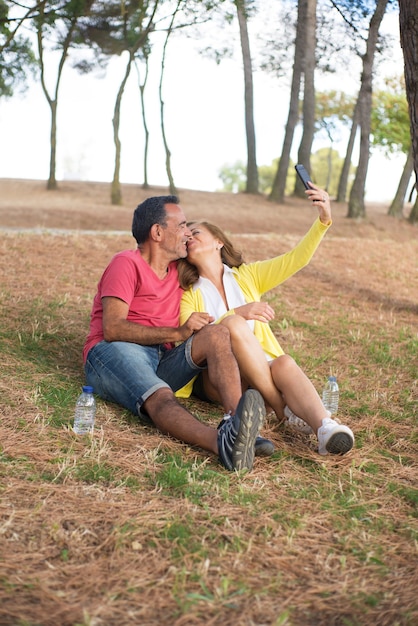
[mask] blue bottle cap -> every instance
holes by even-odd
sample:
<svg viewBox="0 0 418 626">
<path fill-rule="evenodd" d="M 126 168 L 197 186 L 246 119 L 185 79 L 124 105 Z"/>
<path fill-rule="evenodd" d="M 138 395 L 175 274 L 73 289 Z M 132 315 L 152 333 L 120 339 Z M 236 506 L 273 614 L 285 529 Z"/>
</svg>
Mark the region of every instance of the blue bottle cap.
<svg viewBox="0 0 418 626">
<path fill-rule="evenodd" d="M 337 380 L 335 376 L 331 376 L 327 379 L 332 382 L 336 382 Z"/>
<path fill-rule="evenodd" d="M 89 393 L 93 393 L 93 387 L 91 386 L 83 386 L 82 390 L 84 391 L 82 392 Z"/>
</svg>

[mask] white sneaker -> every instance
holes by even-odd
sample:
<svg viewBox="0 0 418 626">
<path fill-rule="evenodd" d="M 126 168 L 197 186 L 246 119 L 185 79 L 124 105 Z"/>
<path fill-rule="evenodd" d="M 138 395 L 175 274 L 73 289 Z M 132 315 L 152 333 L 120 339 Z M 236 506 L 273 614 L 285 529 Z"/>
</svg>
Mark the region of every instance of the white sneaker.
<svg viewBox="0 0 418 626">
<path fill-rule="evenodd" d="M 312 428 L 303 420 L 294 414 L 288 406 L 286 405 L 284 409 L 284 414 L 287 419 L 288 423 L 293 426 L 299 431 L 306 434 L 312 434 L 313 432 Z"/>
<path fill-rule="evenodd" d="M 322 425 L 318 430 L 318 454 L 325 455 L 329 453 L 334 454 L 344 454 L 350 450 L 354 444 L 354 435 L 350 428 L 337 422 L 331 418 L 323 418 Z"/>
</svg>

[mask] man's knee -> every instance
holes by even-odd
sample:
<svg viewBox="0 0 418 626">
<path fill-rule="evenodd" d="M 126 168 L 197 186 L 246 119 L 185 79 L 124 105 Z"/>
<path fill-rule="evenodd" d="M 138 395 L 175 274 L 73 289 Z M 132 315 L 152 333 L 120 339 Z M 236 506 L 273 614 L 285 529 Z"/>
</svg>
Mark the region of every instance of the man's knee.
<svg viewBox="0 0 418 626">
<path fill-rule="evenodd" d="M 221 354 L 224 356 L 232 350 L 230 333 L 227 327 L 220 324 L 210 325 L 205 327 L 193 336 L 192 351 L 192 358 L 195 363 L 200 366 L 204 366 L 209 358 L 215 355 Z"/>
<path fill-rule="evenodd" d="M 205 327 L 193 336 L 192 351 L 192 357 L 194 362 L 199 365 L 206 361 L 208 355 L 213 354 L 214 351 L 227 351 L 231 349 L 230 333 L 228 328 L 221 324 L 217 324 Z"/>
<path fill-rule="evenodd" d="M 159 415 L 164 414 L 167 409 L 172 403 L 179 404 L 172 390 L 168 387 L 164 387 L 156 390 L 143 404 L 142 407 L 154 422 L 157 417 Z"/>
</svg>

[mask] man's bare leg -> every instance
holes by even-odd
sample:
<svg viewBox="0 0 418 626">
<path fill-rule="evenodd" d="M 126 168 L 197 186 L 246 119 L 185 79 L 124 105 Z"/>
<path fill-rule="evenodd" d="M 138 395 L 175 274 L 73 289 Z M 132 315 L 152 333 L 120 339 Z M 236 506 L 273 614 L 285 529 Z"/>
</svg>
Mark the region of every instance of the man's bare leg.
<svg viewBox="0 0 418 626">
<path fill-rule="evenodd" d="M 218 453 L 217 436 L 217 430 L 203 423 L 198 420 L 178 402 L 171 390 L 167 388 L 163 388 L 158 390 L 147 399 L 143 406 L 149 415 L 158 430 L 188 444 L 197 446 L 216 454 Z"/>
<path fill-rule="evenodd" d="M 209 382 L 217 391 L 218 396 L 225 412 L 234 414 L 242 394 L 240 373 L 237 361 L 232 352 L 230 334 L 228 329 L 224 326 L 218 324 L 206 326 L 193 336 L 192 349 L 192 359 L 198 365 L 202 365 L 206 363 Z"/>
<path fill-rule="evenodd" d="M 199 446 L 218 455 L 220 461 L 228 470 L 251 470 L 255 454 L 255 442 L 264 417 L 263 403 L 260 394 L 254 390 L 249 390 L 241 398 L 234 416 L 224 420 L 218 430 L 201 423 L 178 403 L 170 389 L 165 388 L 157 391 L 149 397 L 145 403 L 144 407 L 159 430 L 189 444 Z"/>
<path fill-rule="evenodd" d="M 180 440 L 213 452 L 217 453 L 224 466 L 231 470 L 251 469 L 255 452 L 255 442 L 263 421 L 265 413 L 262 397 L 256 390 L 250 390 L 243 395 L 241 391 L 241 380 L 237 362 L 232 353 L 228 328 L 218 326 L 207 326 L 193 336 L 191 356 L 196 365 L 206 364 L 211 382 L 218 390 L 225 412 L 231 414 L 230 418 L 223 421 L 218 430 L 201 423 L 177 402 L 170 389 L 161 389 L 151 395 L 144 404 L 144 408 L 148 413 L 158 429 Z"/>
</svg>

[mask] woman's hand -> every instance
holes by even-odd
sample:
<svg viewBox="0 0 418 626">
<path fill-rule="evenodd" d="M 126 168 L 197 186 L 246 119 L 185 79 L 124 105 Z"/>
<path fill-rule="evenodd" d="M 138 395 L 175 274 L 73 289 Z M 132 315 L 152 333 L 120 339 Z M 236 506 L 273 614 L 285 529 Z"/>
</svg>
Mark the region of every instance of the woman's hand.
<svg viewBox="0 0 418 626">
<path fill-rule="evenodd" d="M 245 320 L 255 320 L 267 323 L 273 319 L 274 319 L 275 315 L 273 308 L 267 303 L 263 302 L 252 302 L 247 304 L 234 308 L 235 314 L 242 316 Z"/>
<path fill-rule="evenodd" d="M 331 209 L 330 201 L 328 193 L 321 189 L 317 186 L 311 182 L 309 182 L 311 189 L 307 189 L 305 192 L 308 197 L 315 205 L 318 209 L 320 221 L 325 224 L 329 224 L 332 220 Z"/>
</svg>

